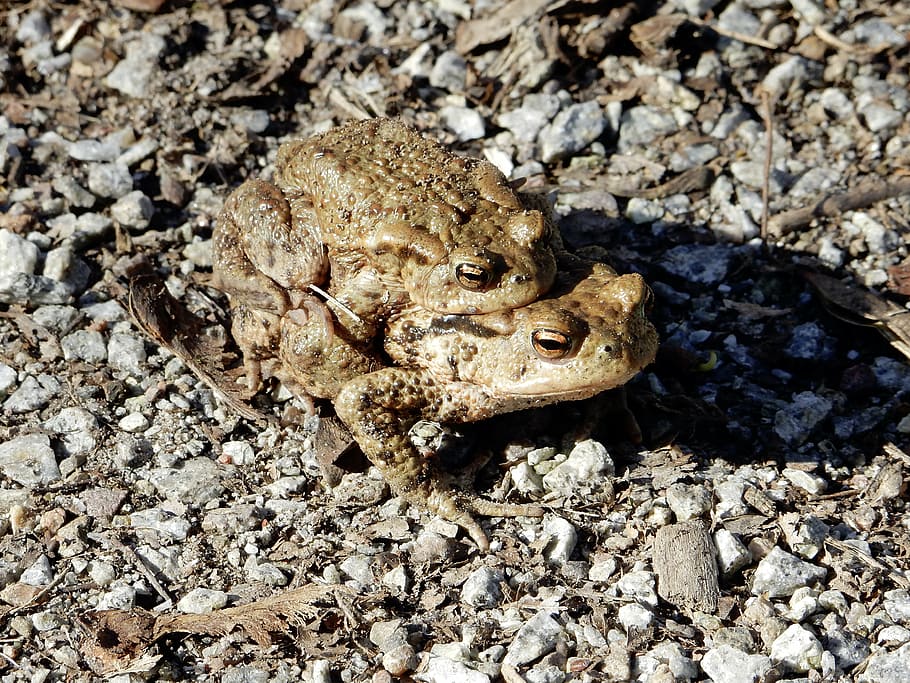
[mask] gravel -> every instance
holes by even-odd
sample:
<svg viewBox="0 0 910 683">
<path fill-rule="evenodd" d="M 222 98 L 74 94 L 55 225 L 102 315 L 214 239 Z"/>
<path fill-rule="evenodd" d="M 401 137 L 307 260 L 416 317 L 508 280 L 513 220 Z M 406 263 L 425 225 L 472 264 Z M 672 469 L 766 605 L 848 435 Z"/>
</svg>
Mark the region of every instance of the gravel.
<svg viewBox="0 0 910 683">
<path fill-rule="evenodd" d="M 886 683 L 910 681 L 909 524 L 905 492 L 910 456 L 910 363 L 872 328 L 851 326 L 802 276 L 820 269 L 907 310 L 907 195 L 823 216 L 783 234 L 761 236 L 762 217 L 808 206 L 818 197 L 905 176 L 910 146 L 907 2 L 822 3 L 815 0 L 680 0 L 607 11 L 595 3 L 303 3 L 261 4 L 165 3 L 157 10 L 89 0 L 76 13 L 24 2 L 4 10 L 0 66 L 0 492 L 0 598 L 8 610 L 0 650 L 5 681 L 96 680 L 103 677 L 86 619 L 105 608 L 205 616 L 300 588 L 331 586 L 332 593 L 275 630 L 276 646 L 261 646 L 240 629 L 139 640 L 135 657 L 116 666 L 146 680 L 330 681 L 695 681 L 821 680 Z M 213 221 L 230 190 L 249 177 L 271 177 L 278 145 L 368 113 L 398 115 L 464 155 L 487 158 L 526 190 L 548 192 L 569 247 L 643 274 L 656 293 L 652 316 L 663 340 L 660 358 L 628 386 L 628 405 L 641 430 L 633 428 L 622 400 L 606 397 L 494 421 L 469 435 L 473 450 L 492 452 L 492 462 L 462 483 L 491 499 L 545 504 L 543 519 L 480 517 L 493 549 L 479 554 L 460 529 L 392 498 L 380 474 L 350 453 L 340 458 L 334 483 L 314 418 L 285 392 L 268 386 L 252 402 L 277 420 L 268 427 L 235 416 L 182 362 L 140 331 L 127 314 L 124 284 L 135 274 L 154 270 L 219 338 L 227 303 L 210 282 Z M 717 550 L 722 610 L 702 615 L 658 599 L 651 547 L 659 528 L 698 518 L 708 523 Z M 771 110 L 771 173 L 766 176 L 765 93 Z M 662 184 L 709 167 L 698 187 Z"/>
</svg>

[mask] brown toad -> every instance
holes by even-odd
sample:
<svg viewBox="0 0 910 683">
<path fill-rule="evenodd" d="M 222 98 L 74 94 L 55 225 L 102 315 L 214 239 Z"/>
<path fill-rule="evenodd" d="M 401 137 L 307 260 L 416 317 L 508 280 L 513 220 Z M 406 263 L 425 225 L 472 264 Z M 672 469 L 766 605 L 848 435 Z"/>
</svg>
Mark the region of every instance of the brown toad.
<svg viewBox="0 0 910 683">
<path fill-rule="evenodd" d="M 439 314 L 417 306 L 409 307 L 388 319 L 382 346 L 392 364 L 369 347 L 362 350 L 339 339 L 328 344 L 330 363 L 337 363 L 334 374 L 321 371 L 327 364 L 312 357 L 324 346 L 323 332 L 313 318 L 283 317 L 280 375 L 312 393 L 333 398 L 335 408 L 368 458 L 379 468 L 394 491 L 410 503 L 428 509 L 465 528 L 480 548 L 488 548 L 487 537 L 472 515 L 541 515 L 539 507 L 495 503 L 454 490 L 435 466 L 434 459 L 422 456 L 409 437 L 409 431 L 420 419 L 452 424 L 478 421 L 507 412 L 569 400 L 579 400 L 622 385 L 653 360 L 657 346 L 657 333 L 644 314 L 652 296 L 640 275 L 617 275 L 604 264 L 572 259 L 558 277 L 556 285 L 548 296 L 515 310 L 472 316 Z"/>
<path fill-rule="evenodd" d="M 459 157 L 395 119 L 374 119 L 345 125 L 305 140 L 287 142 L 279 148 L 274 185 L 258 179 L 244 183 L 229 197 L 214 230 L 214 271 L 220 287 L 229 294 L 234 315 L 234 335 L 241 345 L 251 384 L 259 383 L 259 360 L 274 356 L 277 318 L 293 308 L 322 321 L 330 340 L 333 322 L 324 307 L 311 294 L 311 285 L 324 285 L 330 272 L 333 295 L 346 313 L 359 322 L 348 324 L 347 334 L 360 343 L 371 338 L 384 320 L 412 302 L 436 313 L 477 314 L 510 309 L 529 303 L 548 291 L 555 277 L 555 261 L 550 245 L 549 225 L 540 211 L 523 205 L 502 174 L 488 161 Z"/>
</svg>

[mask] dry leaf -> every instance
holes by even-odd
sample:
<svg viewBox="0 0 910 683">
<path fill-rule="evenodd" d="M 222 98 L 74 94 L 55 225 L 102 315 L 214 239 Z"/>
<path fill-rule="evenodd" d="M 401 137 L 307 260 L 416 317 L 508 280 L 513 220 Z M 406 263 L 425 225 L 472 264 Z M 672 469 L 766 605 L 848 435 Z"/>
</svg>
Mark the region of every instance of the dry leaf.
<svg viewBox="0 0 910 683">
<path fill-rule="evenodd" d="M 894 348 L 910 360 L 910 311 L 882 297 L 876 293 L 819 273 L 806 272 L 802 275 L 816 288 L 829 312 L 848 323 L 874 326 L 885 336 Z"/>
<path fill-rule="evenodd" d="M 270 417 L 254 409 L 245 402 L 249 395 L 249 390 L 239 385 L 225 372 L 224 361 L 226 355 L 224 349 L 203 331 L 204 322 L 192 314 L 178 301 L 171 296 L 162 280 L 158 276 L 144 275 L 130 280 L 127 307 L 138 326 L 158 344 L 168 349 L 182 360 L 192 372 L 210 387 L 219 397 L 239 414 L 253 421 L 271 421 Z"/>
<path fill-rule="evenodd" d="M 456 30 L 455 48 L 460 54 L 465 54 L 480 46 L 506 39 L 523 24 L 537 19 L 545 10 L 551 0 L 512 0 L 491 14 L 485 16 L 460 23 Z"/>
</svg>

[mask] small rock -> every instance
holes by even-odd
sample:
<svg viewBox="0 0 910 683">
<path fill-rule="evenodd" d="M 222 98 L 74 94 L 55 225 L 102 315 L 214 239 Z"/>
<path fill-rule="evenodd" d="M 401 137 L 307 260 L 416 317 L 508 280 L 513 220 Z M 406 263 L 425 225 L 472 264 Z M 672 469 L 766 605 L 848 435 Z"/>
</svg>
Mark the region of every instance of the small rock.
<svg viewBox="0 0 910 683">
<path fill-rule="evenodd" d="M 556 565 L 564 565 L 569 561 L 577 543 L 578 537 L 575 527 L 569 521 L 557 516 L 552 516 L 547 519 L 543 526 L 542 533 L 542 538 L 547 539 L 542 554 L 549 564 Z"/>
<path fill-rule="evenodd" d="M 888 590 L 884 596 L 883 607 L 890 618 L 895 622 L 906 626 L 910 626 L 910 591 L 904 589 Z"/>
<path fill-rule="evenodd" d="M 527 462 L 521 462 L 509 469 L 513 484 L 518 491 L 524 494 L 538 495 L 544 492 L 543 482 L 541 477 L 531 465 Z"/>
<path fill-rule="evenodd" d="M 722 527 L 715 532 L 714 538 L 718 559 L 718 565 L 722 573 L 731 575 L 752 561 L 752 554 L 744 544 L 733 534 Z"/>
<path fill-rule="evenodd" d="M 3 408 L 10 413 L 19 414 L 33 411 L 42 408 L 48 404 L 51 398 L 59 392 L 59 384 L 52 378 L 44 376 L 40 379 L 28 374 L 19 386 L 3 403 Z"/>
<path fill-rule="evenodd" d="M 121 198 L 133 190 L 133 180 L 128 167 L 117 163 L 94 163 L 89 166 L 88 179 L 89 190 L 98 196 L 105 198 Z"/>
<path fill-rule="evenodd" d="M 701 661 L 701 667 L 714 683 L 753 683 L 764 680 L 772 667 L 772 662 L 768 656 L 757 654 L 749 654 L 729 645 L 722 645 L 707 650 Z"/>
<path fill-rule="evenodd" d="M 500 586 L 504 579 L 502 571 L 489 567 L 480 567 L 471 573 L 463 585 L 461 595 L 462 601 L 475 607 L 483 609 L 493 607 L 499 604 L 503 596 Z"/>
<path fill-rule="evenodd" d="M 666 493 L 667 503 L 675 515 L 678 522 L 686 521 L 698 518 L 711 509 L 712 503 L 712 494 L 701 484 L 690 485 L 676 483 L 668 487 Z"/>
<path fill-rule="evenodd" d="M 656 138 L 672 135 L 678 130 L 679 124 L 671 112 L 659 107 L 648 105 L 639 105 L 628 109 L 623 113 L 620 121 L 619 138 L 617 146 L 620 152 L 630 151 L 652 142 Z"/>
<path fill-rule="evenodd" d="M 154 213 L 154 207 L 150 199 L 142 191 L 136 190 L 122 196 L 110 207 L 111 217 L 123 226 L 140 230 L 147 228 Z"/>
<path fill-rule="evenodd" d="M 669 683 L 677 681 L 688 681 L 697 679 L 699 674 L 698 667 L 693 660 L 689 657 L 678 643 L 670 642 L 663 642 L 637 658 L 636 669 L 640 674 L 638 679 L 642 681 L 642 675 L 649 681 L 665 680 Z M 672 675 L 665 678 L 648 678 L 648 676 L 661 675 L 656 672 L 661 669 L 668 672 Z"/>
<path fill-rule="evenodd" d="M 524 96 L 521 107 L 501 114 L 497 118 L 497 124 L 509 130 L 518 142 L 527 143 L 534 142 L 545 125 L 550 122 L 560 109 L 561 103 L 560 98 L 554 94 L 532 93 Z"/>
<path fill-rule="evenodd" d="M 249 465 L 254 463 L 256 459 L 253 447 L 248 443 L 244 441 L 229 441 L 222 444 L 222 453 L 229 458 L 234 465 Z"/>
<path fill-rule="evenodd" d="M 805 360 L 817 362 L 824 362 L 832 359 L 836 348 L 836 340 L 825 333 L 823 329 L 815 322 L 806 322 L 793 328 L 789 342 L 784 348 L 784 353 L 791 358 L 799 360 Z"/>
<path fill-rule="evenodd" d="M 223 473 L 220 467 L 207 457 L 194 457 L 175 467 L 157 468 L 150 472 L 149 479 L 160 495 L 168 499 L 183 503 L 200 505 L 219 497 L 225 489 L 222 480 Z"/>
<path fill-rule="evenodd" d="M 804 672 L 820 667 L 822 654 L 825 650 L 814 634 L 798 624 L 793 624 L 774 640 L 771 646 L 770 655 L 772 661 L 786 670 L 798 672 Z"/>
<path fill-rule="evenodd" d="M 132 528 L 151 530 L 161 537 L 170 541 L 179 542 L 185 541 L 191 528 L 191 524 L 186 518 L 171 511 L 160 507 L 156 507 L 132 512 L 129 516 L 129 524 Z"/>
<path fill-rule="evenodd" d="M 513 641 L 509 646 L 503 662 L 515 667 L 531 662 L 554 650 L 558 639 L 564 632 L 564 628 L 556 619 L 556 613 L 546 609 L 541 609 L 519 629 Z"/>
<path fill-rule="evenodd" d="M 655 587 L 655 578 L 652 572 L 641 570 L 635 570 L 627 573 L 618 580 L 615 585 L 622 595 L 650 608 L 655 608 L 658 604 L 658 597 Z"/>
<path fill-rule="evenodd" d="M 547 163 L 569 156 L 581 150 L 599 138 L 606 127 L 606 118 L 600 105 L 594 99 L 581 103 L 573 104 L 559 112 L 548 126 L 542 129 L 538 137 L 541 151 L 541 160 Z"/>
<path fill-rule="evenodd" d="M 466 141 L 481 138 L 485 135 L 485 124 L 482 116 L 476 110 L 464 107 L 450 105 L 442 107 L 439 111 L 439 117 L 443 124 L 457 136 L 460 141 Z"/>
<path fill-rule="evenodd" d="M 546 489 L 569 493 L 574 492 L 581 484 L 590 483 L 601 475 L 606 476 L 612 476 L 615 472 L 615 466 L 612 459 L 604 446 L 596 441 L 590 439 L 577 443 L 565 461 L 555 467 L 543 477 L 543 484 Z"/>
<path fill-rule="evenodd" d="M 146 416 L 138 412 L 134 412 L 126 415 L 118 421 L 118 426 L 123 430 L 130 433 L 139 433 L 143 432 L 149 428 L 150 422 Z"/>
<path fill-rule="evenodd" d="M 68 285 L 43 276 L 17 272 L 0 276 L 0 303 L 17 304 L 32 306 L 51 304 L 69 304 L 73 299 L 72 290 Z"/>
<path fill-rule="evenodd" d="M 30 586 L 40 587 L 49 585 L 54 580 L 54 573 L 49 558 L 43 554 L 38 557 L 36 561 L 24 570 L 19 579 L 20 583 Z"/>
<path fill-rule="evenodd" d="M 815 427 L 824 420 L 828 418 L 833 408 L 832 402 L 826 398 L 810 391 L 804 391 L 793 396 L 793 401 L 787 406 L 776 413 L 774 419 L 774 432 L 790 445 L 798 445 L 806 441 Z"/>
<path fill-rule="evenodd" d="M 20 21 L 15 34 L 16 40 L 23 44 L 28 45 L 39 43 L 51 37 L 51 29 L 42 11 L 37 9 L 31 11 L 24 15 Z"/>
<path fill-rule="evenodd" d="M 725 278 L 733 253 L 732 248 L 722 245 L 703 245 L 692 244 L 675 246 L 666 252 L 660 262 L 661 266 L 671 273 L 688 281 L 695 282 L 706 285 L 716 285 Z"/>
<path fill-rule="evenodd" d="M 625 211 L 625 216 L 635 224 L 639 224 L 651 223 L 660 220 L 666 212 L 663 202 L 634 197 L 629 199 Z"/>
<path fill-rule="evenodd" d="M 588 573 L 588 579 L 595 582 L 604 583 L 617 572 L 618 564 L 616 558 L 612 557 L 595 561 L 591 566 Z"/>
<path fill-rule="evenodd" d="M 124 371 L 136 377 L 142 377 L 146 372 L 145 365 L 147 358 L 144 341 L 138 337 L 128 333 L 116 332 L 111 335 L 107 348 L 107 356 L 109 365 L 114 369 Z"/>
<path fill-rule="evenodd" d="M 35 244 L 4 228 L 0 232 L 0 277 L 20 273 L 33 274 L 41 252 Z"/>
<path fill-rule="evenodd" d="M 789 468 L 785 468 L 782 472 L 783 476 L 796 486 L 804 490 L 813 495 L 819 495 L 825 492 L 827 488 L 827 481 L 823 478 L 805 471 Z"/>
<path fill-rule="evenodd" d="M 3 363 L 0 363 L 0 398 L 6 397 L 16 384 L 18 378 L 18 374 L 15 369 Z"/>
<path fill-rule="evenodd" d="M 277 587 L 286 586 L 289 580 L 283 571 L 275 564 L 266 562 L 258 564 L 255 557 L 250 557 L 244 567 L 247 577 L 252 581 L 261 582 L 267 585 Z"/>
<path fill-rule="evenodd" d="M 45 486 L 59 479 L 61 475 L 54 452 L 51 448 L 49 436 L 41 434 L 30 434 L 15 438 L 0 444 L 0 470 L 5 476 L 27 488 L 32 488 L 38 486 Z"/>
<path fill-rule="evenodd" d="M 360 555 L 351 555 L 344 560 L 338 567 L 352 579 L 363 587 L 372 586 L 375 581 L 370 560 L 366 556 Z"/>
<path fill-rule="evenodd" d="M 636 603 L 629 603 L 621 606 L 618 611 L 618 618 L 627 634 L 631 634 L 634 631 L 641 631 L 648 628 L 654 619 L 653 613 L 644 607 Z"/>
<path fill-rule="evenodd" d="M 455 681 L 462 683 L 490 683 L 489 676 L 462 663 L 441 656 L 431 655 L 425 661 L 419 672 L 413 676 L 414 680 L 420 681 L 424 683 L 451 683 Z"/>
<path fill-rule="evenodd" d="M 65 361 L 80 360 L 88 363 L 99 364 L 107 359 L 108 351 L 103 335 L 95 330 L 77 330 L 61 338 L 61 346 Z"/>
<path fill-rule="evenodd" d="M 264 133 L 267 129 L 271 122 L 269 112 L 261 109 L 241 109 L 231 114 L 231 122 L 236 127 L 251 133 L 258 134 Z"/>
<path fill-rule="evenodd" d="M 158 69 L 157 62 L 166 45 L 164 37 L 148 32 L 142 32 L 137 39 L 128 44 L 126 50 L 126 57 L 117 64 L 107 75 L 104 80 L 106 85 L 132 97 L 140 98 L 148 96 L 150 83 Z"/>
<path fill-rule="evenodd" d="M 98 422 L 94 415 L 86 409 L 78 407 L 69 407 L 63 409 L 45 422 L 45 428 L 58 435 L 63 455 L 68 456 L 87 454 L 93 450 L 97 443 L 93 433 L 98 427 Z"/>
<path fill-rule="evenodd" d="M 207 614 L 225 607 L 228 602 L 228 594 L 222 591 L 198 587 L 189 592 L 177 602 L 176 606 L 179 611 L 190 614 Z"/>
<path fill-rule="evenodd" d="M 110 162 L 116 160 L 120 152 L 120 145 L 113 139 L 98 140 L 92 139 L 84 139 L 73 142 L 69 147 L 68 152 L 70 158 L 81 161 L 104 162 Z"/>
<path fill-rule="evenodd" d="M 904 683 L 910 680 L 910 644 L 906 644 L 892 652 L 880 651 L 872 655 L 867 661 L 865 670 L 857 676 L 857 683 Z"/>
<path fill-rule="evenodd" d="M 761 560 L 754 574 L 751 590 L 753 595 L 767 594 L 770 598 L 791 596 L 797 588 L 810 585 L 825 578 L 827 574 L 825 569 L 803 561 L 775 546 L 767 556 Z"/>
<path fill-rule="evenodd" d="M 441 53 L 435 62 L 429 76 L 429 81 L 432 86 L 455 93 L 461 93 L 464 89 L 467 72 L 467 62 L 459 53 L 452 50 L 448 50 Z"/>
</svg>

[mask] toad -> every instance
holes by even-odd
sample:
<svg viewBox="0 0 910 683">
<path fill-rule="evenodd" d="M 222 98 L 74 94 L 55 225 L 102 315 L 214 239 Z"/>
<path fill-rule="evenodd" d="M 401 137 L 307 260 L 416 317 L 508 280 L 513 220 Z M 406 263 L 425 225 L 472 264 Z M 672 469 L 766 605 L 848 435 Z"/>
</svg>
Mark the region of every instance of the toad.
<svg viewBox="0 0 910 683">
<path fill-rule="evenodd" d="M 549 291 L 557 270 L 550 240 L 550 225 L 540 210 L 525 206 L 501 173 L 489 162 L 455 155 L 396 119 L 374 119 L 346 125 L 308 139 L 288 142 L 279 149 L 273 183 L 253 179 L 238 187 L 226 202 L 214 228 L 214 273 L 219 287 L 229 295 L 233 314 L 232 332 L 240 344 L 250 385 L 257 386 L 262 374 L 261 361 L 275 356 L 278 319 L 291 309 L 320 322 L 330 341 L 334 318 L 312 292 L 331 279 L 336 308 L 349 318 L 347 333 L 356 343 L 370 340 L 388 317 L 413 303 L 437 314 L 483 314 L 524 306 Z"/>
<path fill-rule="evenodd" d="M 652 294 L 639 274 L 618 275 L 605 264 L 575 259 L 568 261 L 549 296 L 513 310 L 477 315 L 441 314 L 412 304 L 389 318 L 383 336 L 384 359 L 375 349 L 354 346 L 339 339 L 327 344 L 336 372 L 331 375 L 319 372 L 326 364 L 313 359 L 313 350 L 324 347 L 323 328 L 312 318 L 285 316 L 281 322 L 280 374 L 291 382 L 304 386 L 309 393 L 332 398 L 339 417 L 346 423 L 366 456 L 383 474 L 393 491 L 410 503 L 422 507 L 462 526 L 481 549 L 489 548 L 488 539 L 473 513 L 492 516 L 543 515 L 540 506 L 496 503 L 454 489 L 437 468 L 434 459 L 420 454 L 408 434 L 420 419 L 452 424 L 475 422 L 503 413 L 570 400 L 579 400 L 622 385 L 655 358 L 658 334 L 645 316 Z"/>
</svg>

